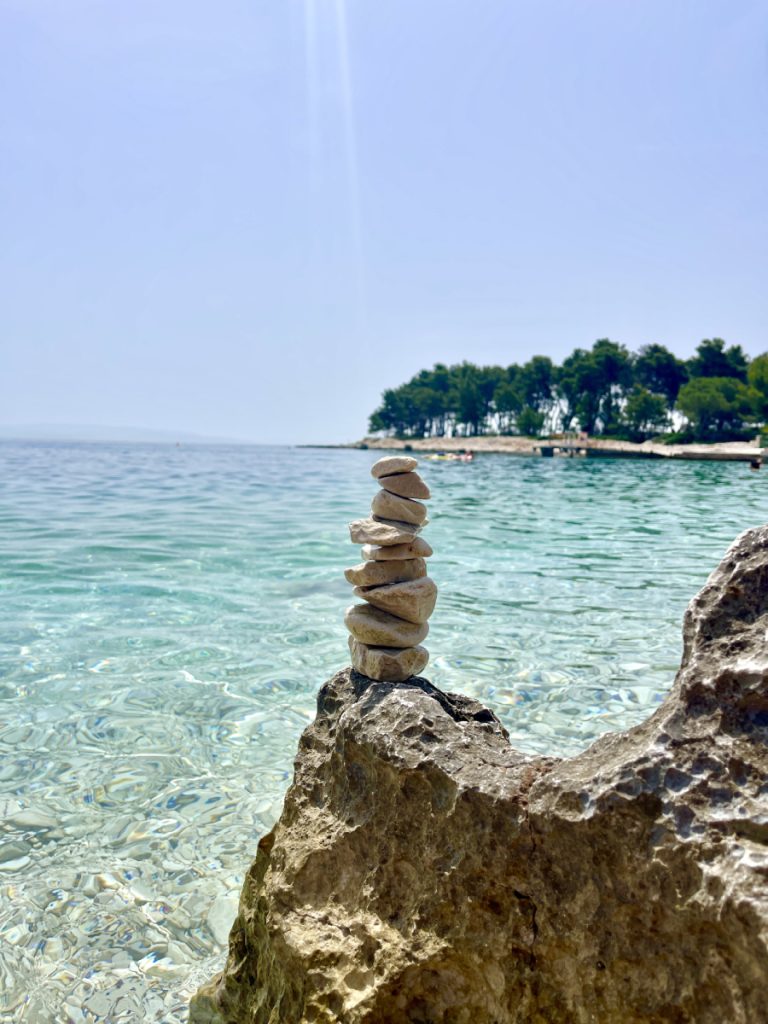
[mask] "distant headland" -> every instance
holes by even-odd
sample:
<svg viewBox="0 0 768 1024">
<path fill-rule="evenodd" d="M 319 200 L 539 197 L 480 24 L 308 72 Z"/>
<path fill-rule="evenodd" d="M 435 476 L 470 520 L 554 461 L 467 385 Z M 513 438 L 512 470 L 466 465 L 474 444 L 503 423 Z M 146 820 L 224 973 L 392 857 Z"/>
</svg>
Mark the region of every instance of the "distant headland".
<svg viewBox="0 0 768 1024">
<path fill-rule="evenodd" d="M 369 436 L 348 445 L 327 446 L 414 451 L 450 459 L 463 451 L 558 457 L 657 458 L 746 461 L 759 470 L 768 441 L 768 352 L 751 359 L 740 347 L 717 338 L 702 340 L 692 358 L 684 362 L 660 344 L 647 345 L 635 353 L 608 339 L 597 340 L 589 351 L 577 348 L 557 367 L 549 357 L 535 356 L 523 365 L 479 366 L 468 362 L 421 371 L 403 385 L 383 391 L 381 404 L 369 418 Z"/>
<path fill-rule="evenodd" d="M 608 338 L 596 341 L 590 350 L 577 348 L 558 366 L 547 356 L 535 356 L 523 365 L 479 366 L 466 361 L 455 365 L 436 364 L 431 370 L 423 369 L 403 385 L 383 391 L 381 405 L 370 415 L 369 432 L 377 438 L 444 445 L 458 437 L 465 446 L 491 451 L 479 440 L 494 435 L 494 450 L 524 450 L 527 442 L 517 445 L 501 438 L 540 438 L 576 434 L 591 439 L 588 448 L 594 448 L 594 439 L 638 445 L 651 440 L 671 445 L 750 441 L 768 424 L 768 352 L 751 359 L 738 344 L 729 346 L 720 338 L 702 340 L 693 357 L 684 362 L 661 344 L 649 344 L 635 353 Z"/>
</svg>

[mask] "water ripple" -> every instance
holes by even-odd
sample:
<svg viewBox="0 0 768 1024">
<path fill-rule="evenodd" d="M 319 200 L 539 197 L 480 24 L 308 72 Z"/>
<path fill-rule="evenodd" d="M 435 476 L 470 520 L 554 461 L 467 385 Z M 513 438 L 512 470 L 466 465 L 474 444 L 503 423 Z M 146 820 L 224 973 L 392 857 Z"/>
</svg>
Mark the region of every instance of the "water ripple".
<svg viewBox="0 0 768 1024">
<path fill-rule="evenodd" d="M 348 659 L 342 617 L 350 596 L 340 570 L 358 560 L 343 525 L 364 513 L 375 487 L 367 472 L 375 453 L 224 447 L 0 444 L 0 588 L 4 598 L 0 642 L 0 1019 L 11 1021 L 185 1021 L 188 994 L 220 965 L 242 878 L 259 838 L 278 816 L 299 734 L 313 716 L 316 688 Z M 660 701 L 678 665 L 682 611 L 735 534 L 768 518 L 765 481 L 738 465 L 540 460 L 485 456 L 472 464 L 430 463 L 424 469 L 435 495 L 428 533 L 440 595 L 428 642 L 434 683 L 474 695 L 498 711 L 518 747 L 535 752 L 575 753 L 603 732 L 638 722 Z"/>
</svg>

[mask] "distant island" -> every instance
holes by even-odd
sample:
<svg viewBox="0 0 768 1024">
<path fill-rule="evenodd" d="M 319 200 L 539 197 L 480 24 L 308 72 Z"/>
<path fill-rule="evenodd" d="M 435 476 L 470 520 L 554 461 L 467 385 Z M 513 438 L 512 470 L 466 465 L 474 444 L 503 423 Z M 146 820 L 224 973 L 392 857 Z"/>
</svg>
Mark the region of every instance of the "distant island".
<svg viewBox="0 0 768 1024">
<path fill-rule="evenodd" d="M 370 416 L 369 429 L 378 440 L 397 439 L 478 438 L 491 435 L 537 437 L 577 432 L 584 437 L 638 443 L 655 439 L 671 445 L 743 441 L 765 431 L 768 418 L 768 352 L 751 360 L 740 345 L 727 346 L 721 338 L 702 340 L 692 358 L 684 362 L 661 344 L 649 344 L 635 353 L 607 338 L 596 341 L 590 350 L 577 348 L 558 366 L 546 356 L 535 356 L 522 365 L 480 366 L 467 362 L 451 366 L 440 364 L 422 371 L 397 388 L 384 390 L 381 405 Z"/>
</svg>

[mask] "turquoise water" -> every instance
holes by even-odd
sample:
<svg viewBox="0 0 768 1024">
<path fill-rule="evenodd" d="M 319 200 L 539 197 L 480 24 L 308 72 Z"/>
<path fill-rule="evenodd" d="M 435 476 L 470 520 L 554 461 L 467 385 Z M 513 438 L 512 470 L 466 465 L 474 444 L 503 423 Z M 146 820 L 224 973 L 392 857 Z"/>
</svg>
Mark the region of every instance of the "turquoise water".
<svg viewBox="0 0 768 1024">
<path fill-rule="evenodd" d="M 316 690 L 348 658 L 342 614 L 351 597 L 341 569 L 357 561 L 344 524 L 365 514 L 375 487 L 367 471 L 376 453 L 243 447 L 5 444 L 0 444 L 0 1015 L 2 1021 L 185 1021 L 188 994 L 220 965 L 243 876 L 261 835 L 278 815 L 299 733 L 312 718 Z M 427 645 L 433 656 L 427 675 L 439 686 L 472 694 L 496 709 L 521 749 L 566 754 L 580 750 L 602 732 L 636 723 L 660 700 L 678 667 L 682 610 L 739 531 L 768 520 L 768 473 L 750 473 L 744 465 L 535 459 L 483 456 L 472 464 L 422 463 L 435 497 L 426 536 L 436 551 L 429 567 L 441 590 Z"/>
</svg>

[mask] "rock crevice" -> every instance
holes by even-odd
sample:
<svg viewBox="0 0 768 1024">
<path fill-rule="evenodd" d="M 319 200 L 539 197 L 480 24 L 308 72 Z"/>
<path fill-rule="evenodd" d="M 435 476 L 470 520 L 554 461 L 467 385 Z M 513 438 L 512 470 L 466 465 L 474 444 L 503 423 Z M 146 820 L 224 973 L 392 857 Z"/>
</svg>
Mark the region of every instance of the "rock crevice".
<svg viewBox="0 0 768 1024">
<path fill-rule="evenodd" d="M 193 1024 L 348 1022 L 352 1024 L 725 1024 L 768 1023 L 768 738 L 768 531 L 767 526 L 740 536 L 685 614 L 683 662 L 668 697 L 645 723 L 625 732 L 605 736 L 576 758 L 535 758 L 514 750 L 494 713 L 468 697 L 443 693 L 425 679 L 378 683 L 347 668 L 320 690 L 317 717 L 301 738 L 292 785 L 279 823 L 261 842 L 245 883 L 225 969 L 192 1000 Z"/>
</svg>

